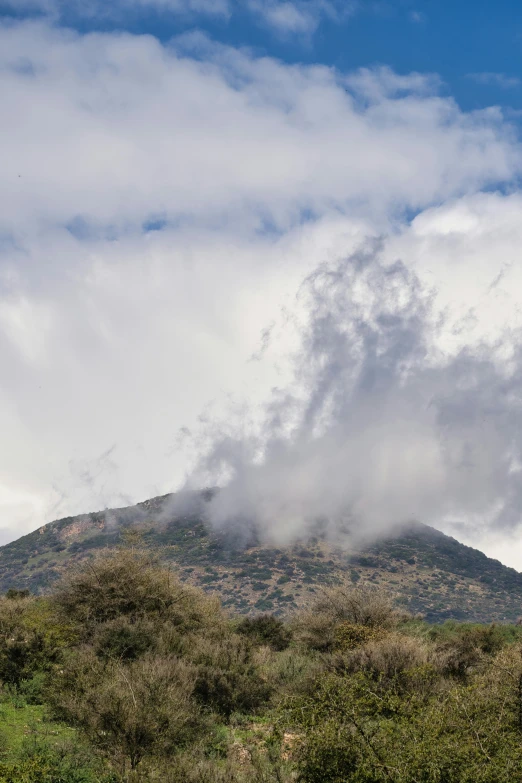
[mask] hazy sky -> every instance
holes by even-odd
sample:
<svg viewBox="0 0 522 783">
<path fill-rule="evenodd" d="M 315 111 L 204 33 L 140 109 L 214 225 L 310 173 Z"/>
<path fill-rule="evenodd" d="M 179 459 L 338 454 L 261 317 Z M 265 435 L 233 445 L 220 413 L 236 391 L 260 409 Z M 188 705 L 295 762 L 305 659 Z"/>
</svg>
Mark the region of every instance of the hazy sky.
<svg viewBox="0 0 522 783">
<path fill-rule="evenodd" d="M 233 480 L 214 519 L 255 514 L 260 523 L 289 539 L 315 516 L 348 517 L 362 528 L 380 530 L 404 517 L 424 520 L 522 570 L 522 413 L 520 341 L 522 290 L 521 111 L 522 6 L 514 0 L 487 2 L 324 0 L 117 0 L 109 6 L 97 0 L 0 0 L 0 541 L 7 542 L 56 517 L 135 502 L 198 481 Z"/>
</svg>

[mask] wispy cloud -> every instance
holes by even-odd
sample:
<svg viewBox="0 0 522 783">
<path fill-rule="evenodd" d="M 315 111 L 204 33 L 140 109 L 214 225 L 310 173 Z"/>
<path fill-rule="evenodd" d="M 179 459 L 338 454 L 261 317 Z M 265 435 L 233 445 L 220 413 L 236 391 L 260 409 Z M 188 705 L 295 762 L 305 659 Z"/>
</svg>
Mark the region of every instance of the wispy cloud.
<svg viewBox="0 0 522 783">
<path fill-rule="evenodd" d="M 413 10 L 409 12 L 409 18 L 413 23 L 418 24 L 425 24 L 427 21 L 427 16 L 424 12 L 417 10 Z"/>
<path fill-rule="evenodd" d="M 3 8 L 19 14 L 42 14 L 58 20 L 65 17 L 69 20 L 75 16 L 79 18 L 102 18 L 116 20 L 127 14 L 137 14 L 153 9 L 156 13 L 189 17 L 206 16 L 230 17 L 236 13 L 248 11 L 253 18 L 278 34 L 296 36 L 309 36 L 316 30 L 322 19 L 327 19 L 339 21 L 350 17 L 359 7 L 359 0 L 144 0 L 118 0 L 110 5 L 100 0 L 3 0 Z"/>
<path fill-rule="evenodd" d="M 338 2 L 338 0 L 249 0 L 248 6 L 253 13 L 267 25 L 279 33 L 285 35 L 309 35 L 316 30 L 322 19 L 339 20 L 347 18 L 357 11 L 358 3 L 354 0 L 346 0 L 346 2 Z"/>
<path fill-rule="evenodd" d="M 502 89 L 509 89 L 518 88 L 522 83 L 521 79 L 517 77 L 507 75 L 503 73 L 489 72 L 481 72 L 468 74 L 468 78 L 479 84 L 498 87 Z"/>
<path fill-rule="evenodd" d="M 137 13 L 148 10 L 153 10 L 162 13 L 190 16 L 202 15 L 211 16 L 229 16 L 232 0 L 118 0 L 110 5 L 99 0 L 3 0 L 2 5 L 4 9 L 20 14 L 40 13 L 60 20 L 65 14 L 69 19 L 75 15 L 81 18 L 97 17 L 117 19 L 130 12 Z"/>
</svg>

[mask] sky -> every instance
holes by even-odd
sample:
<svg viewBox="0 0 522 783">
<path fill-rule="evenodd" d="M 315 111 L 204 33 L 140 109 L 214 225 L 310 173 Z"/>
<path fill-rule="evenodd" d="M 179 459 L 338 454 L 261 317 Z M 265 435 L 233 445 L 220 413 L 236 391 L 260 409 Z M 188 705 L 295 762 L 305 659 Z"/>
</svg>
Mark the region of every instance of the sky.
<svg viewBox="0 0 522 783">
<path fill-rule="evenodd" d="M 275 542 L 295 541 L 321 519 L 334 533 L 347 527 L 363 536 L 378 535 L 411 518 L 426 522 L 522 571 L 522 354 L 522 219 L 522 6 L 515 2 L 408 0 L 117 0 L 109 6 L 97 0 L 0 0 L 0 499 L 0 543 L 6 543 L 55 518 L 132 503 L 178 489 L 219 483 L 226 488 L 210 511 L 213 525 L 256 523 Z"/>
</svg>

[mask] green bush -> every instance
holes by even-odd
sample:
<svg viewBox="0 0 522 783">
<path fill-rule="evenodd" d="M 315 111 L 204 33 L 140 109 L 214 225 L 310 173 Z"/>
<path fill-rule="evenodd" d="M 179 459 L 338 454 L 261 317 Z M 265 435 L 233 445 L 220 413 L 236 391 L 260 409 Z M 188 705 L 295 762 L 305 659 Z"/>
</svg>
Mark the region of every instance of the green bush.
<svg viewBox="0 0 522 783">
<path fill-rule="evenodd" d="M 145 620 L 141 620 L 131 624 L 124 616 L 101 625 L 93 640 L 94 649 L 99 657 L 124 661 L 134 660 L 146 653 L 156 645 L 156 628 Z"/>
<path fill-rule="evenodd" d="M 45 598 L 21 598 L 0 599 L 0 682 L 17 686 L 24 680 L 29 680 L 38 672 L 47 671 L 60 660 L 65 647 L 74 641 L 75 635 L 71 626 L 59 619 Z"/>
<path fill-rule="evenodd" d="M 24 679 L 19 682 L 18 687 L 18 692 L 28 705 L 39 705 L 45 702 L 45 689 L 47 678 L 47 673 L 43 671 L 38 671 L 29 679 Z"/>
<path fill-rule="evenodd" d="M 40 744 L 25 749 L 20 760 L 13 762 L 0 762 L 0 783 L 118 783 L 120 777 L 105 768 L 102 762 L 93 757 L 93 754 L 83 749 L 68 745 L 58 748 L 53 748 L 44 744 Z"/>
<path fill-rule="evenodd" d="M 148 654 L 137 660 L 125 663 L 117 661 L 102 662 L 89 647 L 70 657 L 50 688 L 49 696 L 55 717 L 81 729 L 89 742 L 102 751 L 123 769 L 135 770 L 145 758 L 157 755 L 161 757 L 171 755 L 200 736 L 206 725 L 192 698 L 196 681 L 196 669 L 174 657 L 160 657 Z"/>
<path fill-rule="evenodd" d="M 64 618 L 80 627 L 87 639 L 99 624 L 125 617 L 132 623 L 144 617 L 150 622 L 168 622 L 187 632 L 222 621 L 222 614 L 218 600 L 205 595 L 202 591 L 180 582 L 169 569 L 161 567 L 157 559 L 147 551 L 122 549 L 99 555 L 91 561 L 84 563 L 73 573 L 65 577 L 57 587 L 52 599 L 54 605 Z"/>
<path fill-rule="evenodd" d="M 282 724 L 291 725 L 301 739 L 297 762 L 300 779 L 306 783 L 347 780 L 368 783 L 391 781 L 398 783 L 504 783 L 518 779 L 522 765 L 521 725 L 519 691 L 522 663 L 519 650 L 512 648 L 500 653 L 489 668 L 477 677 L 472 687 L 458 683 L 451 685 L 443 681 L 437 687 L 437 674 L 433 667 L 416 665 L 378 675 L 377 670 L 360 671 L 349 676 L 333 674 L 321 680 L 313 694 L 289 700 L 282 711 Z M 403 687 L 408 678 L 411 686 Z"/>
<path fill-rule="evenodd" d="M 272 692 L 272 686 L 261 678 L 258 668 L 253 659 L 251 642 L 243 637 L 235 634 L 217 641 L 202 638 L 194 640 L 191 660 L 196 667 L 196 677 L 194 694 L 199 703 L 227 718 L 234 712 L 245 713 L 254 712 L 267 703 Z"/>
</svg>

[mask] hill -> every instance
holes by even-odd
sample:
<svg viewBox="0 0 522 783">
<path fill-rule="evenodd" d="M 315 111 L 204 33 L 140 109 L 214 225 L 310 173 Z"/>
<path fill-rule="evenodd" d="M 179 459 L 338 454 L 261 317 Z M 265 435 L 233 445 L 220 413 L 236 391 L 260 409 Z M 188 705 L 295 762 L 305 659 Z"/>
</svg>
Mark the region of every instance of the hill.
<svg viewBox="0 0 522 783">
<path fill-rule="evenodd" d="M 160 550 L 165 561 L 171 562 L 184 580 L 220 594 L 224 605 L 243 613 L 268 611 L 283 614 L 307 603 L 318 586 L 347 574 L 353 582 L 363 581 L 386 587 L 398 596 L 398 601 L 413 613 L 422 613 L 429 622 L 452 619 L 482 622 L 515 622 L 522 613 L 522 574 L 430 527 L 416 522 L 395 536 L 358 549 L 347 549 L 332 545 L 320 537 L 312 538 L 304 544 L 283 548 L 263 547 L 251 539 L 238 546 L 231 536 L 217 534 L 207 528 L 200 514 L 169 511 L 173 495 L 164 495 L 133 506 L 60 519 L 0 548 L 0 592 L 13 588 L 44 592 L 69 565 L 87 557 L 97 549 L 118 545 L 129 531 L 138 531 L 144 543 Z"/>
</svg>

